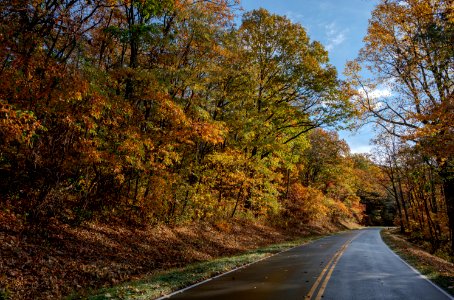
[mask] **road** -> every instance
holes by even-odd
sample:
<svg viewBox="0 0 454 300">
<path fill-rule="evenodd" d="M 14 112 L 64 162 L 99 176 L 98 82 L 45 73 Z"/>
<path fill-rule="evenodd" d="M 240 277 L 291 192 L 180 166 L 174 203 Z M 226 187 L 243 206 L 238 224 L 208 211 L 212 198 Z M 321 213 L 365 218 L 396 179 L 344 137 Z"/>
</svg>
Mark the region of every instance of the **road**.
<svg viewBox="0 0 454 300">
<path fill-rule="evenodd" d="M 170 295 L 160 299 L 227 299 L 232 300 L 277 299 L 281 300 L 292 299 L 333 299 L 337 300 L 372 299 L 426 299 L 430 300 L 445 299 L 454 299 L 417 273 L 392 252 L 383 242 L 380 237 L 379 228 L 369 228 L 360 230 L 346 232 L 321 239 L 311 243 L 294 248 L 248 266 L 212 279 L 198 285 Z"/>
</svg>

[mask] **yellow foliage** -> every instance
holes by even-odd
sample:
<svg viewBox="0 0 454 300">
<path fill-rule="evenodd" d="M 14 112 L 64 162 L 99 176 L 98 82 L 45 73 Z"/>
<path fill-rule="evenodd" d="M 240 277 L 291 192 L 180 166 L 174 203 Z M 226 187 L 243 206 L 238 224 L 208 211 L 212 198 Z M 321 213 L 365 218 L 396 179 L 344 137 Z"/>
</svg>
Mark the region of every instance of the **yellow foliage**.
<svg viewBox="0 0 454 300">
<path fill-rule="evenodd" d="M 37 120 L 32 112 L 15 110 L 12 106 L 1 100 L 0 101 L 0 134 L 5 142 L 15 141 L 24 142 L 28 144 L 31 143 L 31 139 L 38 129 L 43 129 L 40 122 Z"/>
</svg>

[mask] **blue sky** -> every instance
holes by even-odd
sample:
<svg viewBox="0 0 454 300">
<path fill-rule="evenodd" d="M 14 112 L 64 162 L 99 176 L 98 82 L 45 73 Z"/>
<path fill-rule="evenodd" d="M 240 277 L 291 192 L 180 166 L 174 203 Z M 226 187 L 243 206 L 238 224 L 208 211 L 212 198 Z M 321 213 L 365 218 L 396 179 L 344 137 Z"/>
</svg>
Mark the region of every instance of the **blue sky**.
<svg viewBox="0 0 454 300">
<path fill-rule="evenodd" d="M 285 1 L 269 0 L 241 0 L 241 6 L 247 11 L 262 7 L 273 13 L 281 15 L 285 15 L 294 22 L 302 24 L 306 29 L 310 38 L 321 42 L 329 52 L 330 61 L 338 70 L 341 77 L 346 62 L 355 58 L 363 44 L 362 40 L 366 33 L 369 19 L 372 10 L 377 2 L 376 0 L 289 0 Z M 369 152 L 371 148 L 369 144 L 369 140 L 374 134 L 371 126 L 367 126 L 362 128 L 355 133 L 345 131 L 339 132 L 340 137 L 346 140 L 350 146 L 352 152 Z"/>
</svg>

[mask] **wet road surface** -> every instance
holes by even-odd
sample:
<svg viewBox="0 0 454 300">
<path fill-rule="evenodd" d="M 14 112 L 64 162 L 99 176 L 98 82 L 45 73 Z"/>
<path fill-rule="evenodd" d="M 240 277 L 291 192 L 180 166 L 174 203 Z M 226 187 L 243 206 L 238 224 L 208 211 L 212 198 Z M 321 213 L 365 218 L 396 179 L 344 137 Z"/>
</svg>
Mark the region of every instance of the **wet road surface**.
<svg viewBox="0 0 454 300">
<path fill-rule="evenodd" d="M 281 300 L 292 299 L 331 299 L 335 300 L 374 299 L 425 299 L 429 300 L 448 299 L 454 299 L 417 273 L 406 264 L 385 245 L 380 237 L 379 228 L 369 228 L 361 230 L 351 231 L 321 239 L 306 245 L 300 246 L 289 250 L 230 273 L 217 277 L 194 287 L 160 299 L 225 299 L 234 300 L 277 299 Z"/>
</svg>

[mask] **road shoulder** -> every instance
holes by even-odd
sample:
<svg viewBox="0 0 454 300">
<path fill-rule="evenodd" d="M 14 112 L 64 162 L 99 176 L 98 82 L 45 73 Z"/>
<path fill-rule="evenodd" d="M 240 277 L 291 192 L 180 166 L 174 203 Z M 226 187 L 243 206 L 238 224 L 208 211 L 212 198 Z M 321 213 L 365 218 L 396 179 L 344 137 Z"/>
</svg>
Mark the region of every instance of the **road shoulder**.
<svg viewBox="0 0 454 300">
<path fill-rule="evenodd" d="M 452 296 L 454 296 L 454 264 L 433 255 L 432 255 L 401 237 L 392 229 L 385 229 L 381 231 L 381 236 L 383 240 L 399 257 L 445 291 Z"/>
</svg>

